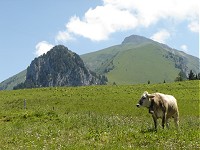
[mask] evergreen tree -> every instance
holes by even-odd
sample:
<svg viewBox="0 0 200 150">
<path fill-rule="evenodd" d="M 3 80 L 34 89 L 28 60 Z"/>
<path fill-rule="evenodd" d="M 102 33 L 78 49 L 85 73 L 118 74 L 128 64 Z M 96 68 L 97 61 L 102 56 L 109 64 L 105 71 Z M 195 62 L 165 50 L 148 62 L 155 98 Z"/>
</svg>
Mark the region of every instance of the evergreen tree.
<svg viewBox="0 0 200 150">
<path fill-rule="evenodd" d="M 200 73 L 198 73 L 198 80 L 200 80 Z"/>
<path fill-rule="evenodd" d="M 198 80 L 198 75 L 196 73 L 195 80 Z"/>
<path fill-rule="evenodd" d="M 190 72 L 188 75 L 188 79 L 191 80 L 195 80 L 196 79 L 195 75 L 191 69 Z"/>
</svg>

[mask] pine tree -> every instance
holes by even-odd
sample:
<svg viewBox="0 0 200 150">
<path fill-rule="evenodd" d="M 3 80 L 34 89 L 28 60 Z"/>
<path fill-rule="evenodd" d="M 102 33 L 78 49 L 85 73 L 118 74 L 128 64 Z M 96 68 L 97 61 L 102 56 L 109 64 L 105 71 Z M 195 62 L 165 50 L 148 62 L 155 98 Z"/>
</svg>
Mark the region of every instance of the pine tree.
<svg viewBox="0 0 200 150">
<path fill-rule="evenodd" d="M 200 73 L 198 73 L 198 80 L 200 80 Z"/>
<path fill-rule="evenodd" d="M 188 79 L 191 80 L 195 80 L 196 79 L 195 75 L 191 69 L 190 72 L 188 75 Z"/>
</svg>

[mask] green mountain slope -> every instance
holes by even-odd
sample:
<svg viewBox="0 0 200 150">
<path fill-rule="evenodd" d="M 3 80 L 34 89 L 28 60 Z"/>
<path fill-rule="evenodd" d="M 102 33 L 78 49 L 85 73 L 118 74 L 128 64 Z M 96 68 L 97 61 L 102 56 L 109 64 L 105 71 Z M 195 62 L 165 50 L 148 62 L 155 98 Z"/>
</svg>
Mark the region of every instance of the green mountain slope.
<svg viewBox="0 0 200 150">
<path fill-rule="evenodd" d="M 0 90 L 12 90 L 15 85 L 16 87 L 16 85 L 25 81 L 26 77 L 27 70 L 23 70 L 23 71 L 11 77 L 0 83 Z"/>
<path fill-rule="evenodd" d="M 81 56 L 84 61 L 89 68 L 94 71 L 99 73 L 104 74 L 108 77 L 108 81 L 112 84 L 112 83 L 123 84 L 127 84 L 146 83 L 149 81 L 152 83 L 160 83 L 165 81 L 168 82 L 173 82 L 176 77 L 181 70 L 186 74 L 190 71 L 188 70 L 192 70 L 196 73 L 198 73 L 199 63 L 199 59 L 195 57 L 188 55 L 183 52 L 173 49 L 168 46 L 140 36 L 133 35 L 124 39 L 121 45 L 114 46 L 95 52 L 87 54 Z"/>
<path fill-rule="evenodd" d="M 147 83 L 148 80 L 152 83 L 167 81 L 168 82 L 172 82 L 175 78 L 177 75 L 179 71 L 180 70 L 174 67 L 175 64 L 169 60 L 163 57 L 166 54 L 163 52 L 155 46 L 150 44 L 146 45 L 142 47 L 129 50 L 119 53 L 113 61 L 113 66 L 115 66 L 114 69 L 107 73 L 108 79 L 111 82 L 115 82 L 120 84 L 124 84 Z"/>
</svg>

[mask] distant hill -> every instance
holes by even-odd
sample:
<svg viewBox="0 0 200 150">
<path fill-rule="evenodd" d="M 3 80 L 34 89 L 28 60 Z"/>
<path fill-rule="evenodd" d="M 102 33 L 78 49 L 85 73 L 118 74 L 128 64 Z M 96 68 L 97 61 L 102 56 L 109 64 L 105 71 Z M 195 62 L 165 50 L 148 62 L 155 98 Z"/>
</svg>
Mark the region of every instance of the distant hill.
<svg viewBox="0 0 200 150">
<path fill-rule="evenodd" d="M 107 77 L 110 84 L 116 83 L 117 84 L 132 84 L 145 83 L 149 82 L 152 83 L 173 82 L 180 72 L 182 72 L 187 75 L 191 69 L 195 74 L 199 73 L 199 60 L 198 58 L 172 48 L 164 44 L 159 43 L 147 38 L 140 36 L 136 35 L 132 35 L 125 38 L 121 44 L 113 46 L 94 52 L 86 54 L 80 56 L 84 62 L 87 67 L 92 71 L 98 74 L 103 74 Z M 27 74 L 24 72 L 16 75 L 6 80 L 0 84 L 0 89 L 11 89 L 15 86 L 20 82 L 24 82 L 26 78 L 25 75 Z"/>
<path fill-rule="evenodd" d="M 60 45 L 54 47 L 49 51 L 41 56 L 33 60 L 30 65 L 27 69 L 26 78 L 25 82 L 17 85 L 14 89 L 23 88 L 45 87 L 64 86 L 78 86 L 85 85 L 100 84 L 104 84 L 106 83 L 103 77 L 102 76 L 98 76 L 94 73 L 89 70 L 84 64 L 81 58 L 75 53 L 67 49 L 67 47 Z"/>
<path fill-rule="evenodd" d="M 26 75 L 27 71 L 26 69 L 17 74 L 11 77 L 0 83 L 0 90 L 12 90 L 14 86 L 15 86 L 25 81 L 26 79 Z"/>
<path fill-rule="evenodd" d="M 185 72 L 183 73 L 188 74 L 191 69 L 197 74 L 199 70 L 199 59 L 193 56 L 187 54 L 183 52 L 173 49 L 166 45 L 159 43 L 147 38 L 141 36 L 133 35 L 130 36 L 125 38 L 122 44 L 113 46 L 102 50 L 86 54 L 81 56 L 86 65 L 93 71 L 102 74 L 106 75 L 110 83 L 125 84 L 129 84 L 146 83 L 148 82 L 152 83 L 173 82 L 178 75 L 179 71 Z"/>
</svg>

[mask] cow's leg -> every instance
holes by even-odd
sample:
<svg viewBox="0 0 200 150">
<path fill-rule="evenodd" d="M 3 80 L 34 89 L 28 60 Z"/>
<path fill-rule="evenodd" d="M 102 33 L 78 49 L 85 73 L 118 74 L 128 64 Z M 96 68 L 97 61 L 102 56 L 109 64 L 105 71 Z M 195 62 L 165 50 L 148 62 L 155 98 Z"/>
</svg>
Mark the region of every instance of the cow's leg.
<svg viewBox="0 0 200 150">
<path fill-rule="evenodd" d="M 174 122 L 177 129 L 179 128 L 179 115 L 177 113 L 174 117 Z"/>
<path fill-rule="evenodd" d="M 164 130 L 164 126 L 166 121 L 166 115 L 167 115 L 165 111 L 162 119 L 162 126 Z"/>
<path fill-rule="evenodd" d="M 166 121 L 166 126 L 169 130 L 169 118 L 167 118 Z"/>
<path fill-rule="evenodd" d="M 154 123 L 155 129 L 156 132 L 157 130 L 157 119 L 155 115 L 152 115 Z"/>
</svg>

